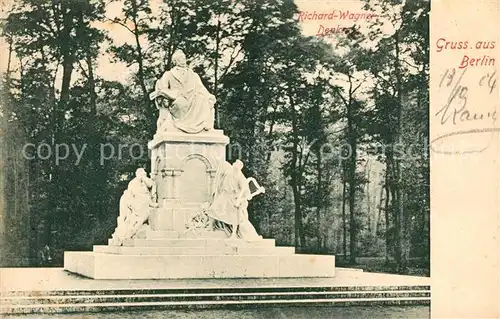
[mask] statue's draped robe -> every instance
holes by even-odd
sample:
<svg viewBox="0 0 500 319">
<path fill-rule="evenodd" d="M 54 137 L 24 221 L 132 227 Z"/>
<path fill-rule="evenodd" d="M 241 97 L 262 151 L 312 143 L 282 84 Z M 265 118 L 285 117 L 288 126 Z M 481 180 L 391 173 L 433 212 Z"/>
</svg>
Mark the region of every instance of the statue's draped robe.
<svg viewBox="0 0 500 319">
<path fill-rule="evenodd" d="M 208 215 L 215 219 L 230 225 L 239 224 L 238 217 L 238 209 L 236 204 L 240 190 L 239 182 L 234 173 L 233 167 L 228 162 L 223 162 L 218 170 L 215 181 L 215 187 L 212 202 L 208 210 Z"/>
<path fill-rule="evenodd" d="M 148 218 L 151 211 L 151 206 L 153 202 L 150 190 L 152 187 L 151 183 L 147 183 L 143 181 L 136 177 L 130 181 L 127 190 L 133 195 L 133 199 L 130 203 L 132 214 L 136 216 L 138 222 L 142 221 L 145 222 Z M 149 177 L 147 180 L 149 181 Z"/>
<path fill-rule="evenodd" d="M 241 171 L 235 169 L 227 162 L 223 162 L 218 170 L 215 181 L 215 187 L 211 205 L 206 212 L 209 216 L 228 225 L 233 226 L 239 225 L 238 232 L 239 237 L 246 240 L 253 240 L 262 239 L 253 226 L 249 221 L 247 208 L 248 206 L 248 198 L 250 195 L 250 189 L 247 180 Z"/>
<path fill-rule="evenodd" d="M 114 245 L 121 245 L 125 239 L 132 238 L 143 224 L 147 221 L 152 211 L 153 200 L 150 189 L 154 189 L 154 183 L 149 178 L 144 181 L 142 181 L 137 177 L 129 182 L 128 187 L 120 199 L 120 214 L 117 220 L 117 226 L 112 236 Z"/>
<path fill-rule="evenodd" d="M 131 203 L 133 200 L 133 194 L 126 189 L 120 199 L 119 206 L 119 216 L 117 219 L 117 226 L 114 233 L 112 235 L 113 241 L 114 239 L 117 244 L 121 244 L 124 239 L 126 239 L 128 229 L 127 226 L 129 221 L 128 220 L 132 213 L 131 207 Z"/>
<path fill-rule="evenodd" d="M 185 67 L 176 67 L 171 70 L 167 71 L 156 83 L 154 96 L 168 98 L 171 102 L 169 106 L 167 102 L 160 105 L 160 115 L 158 123 L 158 131 L 166 130 L 170 116 L 175 127 L 187 133 L 198 133 L 204 130 L 209 130 L 213 129 L 214 121 L 214 111 L 215 97 L 209 93 L 196 73 Z"/>
</svg>

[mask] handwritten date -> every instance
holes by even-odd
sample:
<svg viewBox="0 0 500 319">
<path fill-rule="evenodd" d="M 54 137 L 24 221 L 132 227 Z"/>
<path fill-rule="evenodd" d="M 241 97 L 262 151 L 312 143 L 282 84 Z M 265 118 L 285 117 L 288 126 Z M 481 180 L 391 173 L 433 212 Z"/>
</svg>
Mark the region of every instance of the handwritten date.
<svg viewBox="0 0 500 319">
<path fill-rule="evenodd" d="M 446 70 L 442 76 L 438 86 L 441 88 L 451 88 L 451 89 L 445 104 L 441 107 L 435 115 L 440 117 L 440 121 L 443 125 L 450 122 L 455 125 L 461 122 L 490 120 L 494 123 L 496 120 L 497 114 L 496 110 L 493 110 L 481 112 L 471 112 L 468 108 L 468 98 L 469 88 L 461 83 L 468 69 L 463 69 L 458 75 L 455 68 L 451 68 Z M 479 79 L 478 86 L 481 87 L 486 88 L 488 94 L 492 94 L 496 86 L 496 70 L 495 72 L 486 74 Z"/>
</svg>

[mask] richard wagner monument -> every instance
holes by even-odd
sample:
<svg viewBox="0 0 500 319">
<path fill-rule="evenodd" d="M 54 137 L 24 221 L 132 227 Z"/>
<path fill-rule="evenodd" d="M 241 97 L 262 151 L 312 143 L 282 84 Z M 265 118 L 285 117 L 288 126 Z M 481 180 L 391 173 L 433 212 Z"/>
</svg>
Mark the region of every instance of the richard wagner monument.
<svg viewBox="0 0 500 319">
<path fill-rule="evenodd" d="M 176 51 L 173 56 L 174 67 L 156 81 L 155 90 L 150 96 L 159 110 L 156 133 L 148 145 L 151 151 L 151 170 L 149 178 L 145 169 L 139 168 L 121 198 L 117 226 L 106 246 L 95 245 L 92 252 L 65 252 L 64 267 L 67 271 L 96 279 L 148 279 L 193 278 L 324 277 L 334 277 L 334 256 L 304 255 L 295 254 L 294 247 L 276 247 L 273 239 L 264 239 L 258 234 L 248 218 L 247 203 L 255 196 L 265 194 L 265 189 L 253 178 L 246 178 L 242 172 L 244 163 L 238 159 L 233 163 L 227 163 L 225 151 L 230 139 L 221 131 L 214 129 L 214 105 L 217 99 L 204 86 L 199 76 L 187 66 L 185 54 L 181 51 Z"/>
</svg>

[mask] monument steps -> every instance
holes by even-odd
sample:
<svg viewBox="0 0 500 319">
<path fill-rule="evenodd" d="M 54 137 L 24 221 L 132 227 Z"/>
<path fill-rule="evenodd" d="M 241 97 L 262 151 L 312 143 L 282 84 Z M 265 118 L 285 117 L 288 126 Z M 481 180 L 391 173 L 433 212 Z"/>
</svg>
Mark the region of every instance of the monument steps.
<svg viewBox="0 0 500 319">
<path fill-rule="evenodd" d="M 249 247 L 264 246 L 271 247 L 275 247 L 275 239 L 265 239 L 252 241 L 238 240 L 240 239 L 232 240 L 227 239 L 199 238 L 168 239 L 163 238 L 161 239 L 151 239 L 128 239 L 123 242 L 123 246 L 129 247 L 134 246 L 146 247 L 150 246 L 157 247 L 229 247 L 244 246 Z"/>
<path fill-rule="evenodd" d="M 237 246 L 215 247 L 211 246 L 205 247 L 165 247 L 135 246 L 131 247 L 123 246 L 107 246 L 95 245 L 93 252 L 123 255 L 291 255 L 295 254 L 295 247 L 247 247 Z"/>
<path fill-rule="evenodd" d="M 341 306 L 364 305 L 368 306 L 381 305 L 417 305 L 429 304 L 430 300 L 429 286 L 401 286 L 363 287 L 349 286 L 347 287 L 334 287 L 254 288 L 250 289 L 246 288 L 204 289 L 191 288 L 191 289 L 142 290 L 70 291 L 59 291 L 16 293 L 1 297 L 1 313 L 10 314 L 85 312 L 128 310 L 191 309 L 260 306 L 303 306 L 308 305 Z"/>
<path fill-rule="evenodd" d="M 200 301 L 241 300 L 264 300 L 268 299 L 277 300 L 300 299 L 324 299 L 359 298 L 384 298 L 407 297 L 427 297 L 430 292 L 415 290 L 401 290 L 399 291 L 366 291 L 362 292 L 352 291 L 328 292 L 279 292 L 271 293 L 267 292 L 261 293 L 222 293 L 218 294 L 210 293 L 176 294 L 145 294 L 113 295 L 61 296 L 11 297 L 5 299 L 15 305 L 29 305 L 33 303 L 40 304 L 66 304 L 87 303 L 90 301 L 94 303 L 103 303 L 111 301 L 115 303 L 129 302 L 150 302 L 173 301 Z"/>
<path fill-rule="evenodd" d="M 147 294 L 184 294 L 188 293 L 209 294 L 213 294 L 236 293 L 240 294 L 251 293 L 277 293 L 281 292 L 285 293 L 304 292 L 346 292 L 369 291 L 382 291 L 386 292 L 415 290 L 413 291 L 429 291 L 431 286 L 421 285 L 395 285 L 389 286 L 385 285 L 381 286 L 357 286 L 352 285 L 348 286 L 310 286 L 259 287 L 253 287 L 207 288 L 165 288 L 161 289 L 155 288 L 140 289 L 142 288 L 128 289 L 104 289 L 76 290 L 58 290 L 36 291 L 9 291 L 3 292 L 0 298 L 10 298 L 15 299 L 15 297 L 24 298 L 29 298 L 45 296 L 88 295 L 108 295 Z M 359 270 L 342 270 L 342 272 L 350 272 Z M 358 272 L 368 274 L 362 271 Z M 233 281 L 229 279 L 228 283 Z"/>
</svg>

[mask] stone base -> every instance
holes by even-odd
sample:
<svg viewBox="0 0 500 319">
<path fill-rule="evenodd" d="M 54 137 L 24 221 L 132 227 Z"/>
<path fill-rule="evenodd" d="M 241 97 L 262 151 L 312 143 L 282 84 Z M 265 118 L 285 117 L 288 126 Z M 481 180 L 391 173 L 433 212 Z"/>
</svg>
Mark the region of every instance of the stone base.
<svg viewBox="0 0 500 319">
<path fill-rule="evenodd" d="M 64 261 L 64 269 L 93 279 L 173 279 L 196 278 L 278 278 L 301 277 L 333 277 L 335 273 L 335 256 L 309 255 L 301 255 L 295 254 L 295 247 L 275 247 L 275 239 L 265 239 L 253 241 L 238 240 L 229 240 L 223 231 L 197 230 L 186 232 L 147 230 L 145 239 L 136 239 L 126 240 L 122 246 L 94 246 L 93 252 L 65 252 Z"/>
<path fill-rule="evenodd" d="M 65 270 L 95 279 L 170 279 L 193 278 L 277 278 L 300 277 L 333 277 L 335 273 L 334 256 L 298 255 L 193 255 L 126 255 L 92 252 L 65 252 L 64 266 Z"/>
</svg>

